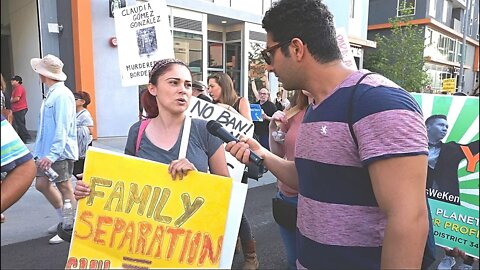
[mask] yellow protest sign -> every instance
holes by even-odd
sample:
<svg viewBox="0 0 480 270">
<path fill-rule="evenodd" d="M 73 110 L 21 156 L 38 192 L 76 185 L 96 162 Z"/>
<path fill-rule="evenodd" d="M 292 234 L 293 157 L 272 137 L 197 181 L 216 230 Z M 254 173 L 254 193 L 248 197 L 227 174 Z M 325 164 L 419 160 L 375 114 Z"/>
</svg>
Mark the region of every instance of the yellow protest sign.
<svg viewBox="0 0 480 270">
<path fill-rule="evenodd" d="M 232 179 L 198 172 L 191 172 L 182 180 L 173 180 L 167 170 L 167 165 L 98 149 L 90 148 L 87 153 L 84 180 L 90 187 L 90 196 L 79 201 L 66 269 L 89 268 L 107 269 L 113 268 L 219 268 L 232 185 Z"/>
<path fill-rule="evenodd" d="M 452 93 L 455 92 L 456 86 L 456 78 L 449 78 L 447 79 L 443 79 L 442 82 L 442 89 L 443 91 L 452 92 Z"/>
</svg>

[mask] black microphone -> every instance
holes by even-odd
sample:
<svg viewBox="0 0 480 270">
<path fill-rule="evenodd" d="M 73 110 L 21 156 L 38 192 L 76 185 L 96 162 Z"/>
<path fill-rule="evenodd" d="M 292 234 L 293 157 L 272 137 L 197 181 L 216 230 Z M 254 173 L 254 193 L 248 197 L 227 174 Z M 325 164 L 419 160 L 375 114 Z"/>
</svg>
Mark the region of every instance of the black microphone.
<svg viewBox="0 0 480 270">
<path fill-rule="evenodd" d="M 206 126 L 209 133 L 221 139 L 222 140 L 227 143 L 233 141 L 239 142 L 237 141 L 240 141 L 236 138 L 221 125 L 221 124 L 214 120 L 210 120 L 207 124 Z M 259 166 L 263 166 L 263 159 L 261 158 L 252 151 L 250 151 L 249 161 Z"/>
</svg>

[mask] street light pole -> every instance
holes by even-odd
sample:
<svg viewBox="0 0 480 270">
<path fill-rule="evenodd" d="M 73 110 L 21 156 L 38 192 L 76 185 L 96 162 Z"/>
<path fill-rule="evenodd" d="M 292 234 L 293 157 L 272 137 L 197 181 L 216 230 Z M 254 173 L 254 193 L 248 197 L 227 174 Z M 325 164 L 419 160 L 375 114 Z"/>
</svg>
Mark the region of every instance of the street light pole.
<svg viewBox="0 0 480 270">
<path fill-rule="evenodd" d="M 466 56 L 466 48 L 467 48 L 466 44 L 466 40 L 468 27 L 468 23 L 470 18 L 470 14 L 469 10 L 470 6 L 470 0 L 467 0 L 466 3 L 465 15 L 463 19 L 462 27 L 463 31 L 462 52 L 460 64 L 459 78 L 460 77 L 459 87 L 456 92 L 463 92 L 464 90 L 465 83 L 464 76 L 464 64 Z"/>
</svg>

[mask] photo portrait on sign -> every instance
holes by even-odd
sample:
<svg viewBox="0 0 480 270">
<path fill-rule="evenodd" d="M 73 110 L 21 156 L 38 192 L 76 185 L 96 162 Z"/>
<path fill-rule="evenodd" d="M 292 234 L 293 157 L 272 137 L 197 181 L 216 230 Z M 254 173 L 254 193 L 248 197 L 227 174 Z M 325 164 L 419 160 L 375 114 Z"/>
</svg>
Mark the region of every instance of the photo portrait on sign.
<svg viewBox="0 0 480 270">
<path fill-rule="evenodd" d="M 479 148 L 479 141 L 475 140 L 467 144 L 460 144 L 455 141 L 450 141 L 446 143 L 442 142 L 448 133 L 450 126 L 448 122 L 447 115 L 441 114 L 434 114 L 427 118 L 425 122 L 427 129 L 427 133 L 429 141 L 429 145 L 427 187 L 429 194 L 447 193 L 452 196 L 432 197 L 438 200 L 453 204 L 460 205 L 459 170 L 467 164 L 466 158 L 470 155 L 474 156 L 478 154 Z M 464 166 L 460 166 L 463 161 Z"/>
<path fill-rule="evenodd" d="M 137 43 L 139 51 L 139 55 L 142 56 L 147 55 L 147 56 L 151 54 L 157 50 L 157 42 L 156 31 L 154 26 L 146 28 L 140 29 L 137 30 Z"/>
<path fill-rule="evenodd" d="M 112 18 L 114 18 L 114 11 L 121 8 L 126 7 L 126 1 L 124 0 L 109 0 L 109 16 Z"/>
</svg>

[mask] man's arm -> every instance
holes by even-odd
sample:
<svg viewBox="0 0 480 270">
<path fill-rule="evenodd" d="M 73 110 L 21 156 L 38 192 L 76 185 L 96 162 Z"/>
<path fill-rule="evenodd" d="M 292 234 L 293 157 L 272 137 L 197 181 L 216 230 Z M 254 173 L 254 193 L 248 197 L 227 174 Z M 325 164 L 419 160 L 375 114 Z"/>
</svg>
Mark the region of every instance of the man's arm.
<svg viewBox="0 0 480 270">
<path fill-rule="evenodd" d="M 238 160 L 244 164 L 249 164 L 249 156 L 251 150 L 255 152 L 258 156 L 264 160 L 263 164 L 266 168 L 270 170 L 273 175 L 280 181 L 293 188 L 298 190 L 298 177 L 297 172 L 294 161 L 289 161 L 277 156 L 269 151 L 260 146 L 258 142 L 251 138 L 242 137 L 238 143 L 234 141 L 230 142 L 226 145 L 225 149 L 233 155 Z"/>
<path fill-rule="evenodd" d="M 251 82 L 252 90 L 254 94 L 256 101 L 260 100 L 259 99 L 259 95 L 256 85 L 255 79 L 252 79 Z"/>
<path fill-rule="evenodd" d="M 381 269 L 420 269 L 424 250 L 428 232 L 428 216 L 426 202 L 426 195 L 425 191 L 427 170 L 427 156 L 423 155 L 411 156 L 393 158 L 377 161 L 371 164 L 368 168 L 371 178 L 373 190 L 380 208 L 385 213 L 387 218 L 387 222 L 385 230 L 381 264 Z"/>
<path fill-rule="evenodd" d="M 1 211 L 2 213 L 12 205 L 19 200 L 28 189 L 32 183 L 36 173 L 36 169 L 35 162 L 31 159 L 19 165 L 7 174 L 6 178 L 2 181 L 1 188 Z"/>
<path fill-rule="evenodd" d="M 53 163 L 58 159 L 65 149 L 66 141 L 68 134 L 68 130 L 69 126 L 73 124 L 75 127 L 75 122 L 76 120 L 74 112 L 75 108 L 72 103 L 71 106 L 67 96 L 60 96 L 55 104 L 55 115 L 56 123 L 54 139 L 53 139 L 49 154 L 46 157 Z"/>
<path fill-rule="evenodd" d="M 11 103 L 15 103 L 19 101 L 22 94 L 20 90 L 19 90 L 17 86 L 16 89 L 12 91 L 11 97 L 10 100 Z"/>
</svg>

